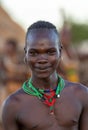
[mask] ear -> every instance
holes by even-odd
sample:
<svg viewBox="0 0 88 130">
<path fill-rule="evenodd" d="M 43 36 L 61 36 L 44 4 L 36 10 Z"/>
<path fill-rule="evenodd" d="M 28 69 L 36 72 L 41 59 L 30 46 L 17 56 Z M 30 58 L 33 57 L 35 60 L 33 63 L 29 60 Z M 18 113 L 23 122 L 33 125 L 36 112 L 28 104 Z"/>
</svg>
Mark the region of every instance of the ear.
<svg viewBox="0 0 88 130">
<path fill-rule="evenodd" d="M 62 51 L 63 50 L 59 49 L 60 55 L 60 59 L 61 57 L 61 55 Z"/>
<path fill-rule="evenodd" d="M 25 46 L 24 49 L 25 55 L 27 51 Z"/>
<path fill-rule="evenodd" d="M 27 64 L 27 59 L 28 58 L 24 57 L 24 63 Z"/>
<path fill-rule="evenodd" d="M 59 48 L 60 54 L 60 58 L 61 56 L 63 47 L 61 43 L 60 45 L 60 50 Z"/>
</svg>

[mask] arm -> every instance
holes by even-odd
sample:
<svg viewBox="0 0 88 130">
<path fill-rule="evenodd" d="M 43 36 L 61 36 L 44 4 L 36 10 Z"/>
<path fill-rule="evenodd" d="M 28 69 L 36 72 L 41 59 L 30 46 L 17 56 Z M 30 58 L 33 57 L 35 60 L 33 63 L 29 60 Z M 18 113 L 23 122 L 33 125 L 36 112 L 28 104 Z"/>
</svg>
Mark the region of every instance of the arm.
<svg viewBox="0 0 88 130">
<path fill-rule="evenodd" d="M 84 106 L 83 111 L 80 118 L 80 122 L 79 126 L 80 126 L 79 130 L 88 130 L 88 88 L 86 88 L 85 96 L 84 94 L 83 96 L 84 102 Z"/>
<path fill-rule="evenodd" d="M 4 105 L 2 115 L 2 121 L 4 129 L 5 130 L 18 130 L 18 125 L 17 127 L 16 118 L 15 120 L 16 116 L 16 106 L 13 105 L 15 105 L 14 101 L 11 101 L 11 99 L 7 99 Z"/>
</svg>

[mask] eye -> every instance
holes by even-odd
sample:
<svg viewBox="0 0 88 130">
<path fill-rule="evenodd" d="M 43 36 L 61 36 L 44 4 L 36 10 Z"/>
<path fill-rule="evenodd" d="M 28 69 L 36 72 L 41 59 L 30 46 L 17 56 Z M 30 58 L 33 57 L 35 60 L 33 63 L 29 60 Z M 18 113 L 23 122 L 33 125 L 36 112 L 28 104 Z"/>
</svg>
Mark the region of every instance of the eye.
<svg viewBox="0 0 88 130">
<path fill-rule="evenodd" d="M 50 50 L 48 50 L 48 54 L 51 55 L 52 55 L 56 54 L 56 50 L 52 49 Z"/>
<path fill-rule="evenodd" d="M 37 56 L 39 54 L 35 51 L 29 51 L 29 55 L 32 56 Z"/>
</svg>

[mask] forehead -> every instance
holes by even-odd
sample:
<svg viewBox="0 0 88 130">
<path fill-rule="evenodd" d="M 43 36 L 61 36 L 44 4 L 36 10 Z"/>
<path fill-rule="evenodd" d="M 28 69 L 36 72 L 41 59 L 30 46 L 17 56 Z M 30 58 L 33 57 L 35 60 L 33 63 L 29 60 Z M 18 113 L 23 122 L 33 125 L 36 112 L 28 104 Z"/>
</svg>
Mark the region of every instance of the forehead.
<svg viewBox="0 0 88 130">
<path fill-rule="evenodd" d="M 59 44 L 59 40 L 58 35 L 53 29 L 35 29 L 31 30 L 28 34 L 26 40 L 26 44 L 28 48 L 28 46 L 31 47 L 44 46 L 44 45 L 49 46 L 57 46 Z"/>
</svg>

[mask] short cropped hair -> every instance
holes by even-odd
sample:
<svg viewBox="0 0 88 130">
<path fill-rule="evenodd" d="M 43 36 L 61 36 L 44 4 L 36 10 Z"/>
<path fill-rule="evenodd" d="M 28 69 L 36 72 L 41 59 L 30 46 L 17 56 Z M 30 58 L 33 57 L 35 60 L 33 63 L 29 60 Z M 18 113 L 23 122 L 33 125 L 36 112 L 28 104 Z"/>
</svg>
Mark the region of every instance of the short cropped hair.
<svg viewBox="0 0 88 130">
<path fill-rule="evenodd" d="M 38 21 L 34 23 L 30 26 L 29 27 L 27 30 L 26 38 L 28 34 L 31 30 L 36 29 L 53 29 L 58 36 L 58 30 L 57 32 L 56 26 L 51 23 L 46 21 L 40 21 L 42 20 Z"/>
<path fill-rule="evenodd" d="M 27 38 L 27 37 L 30 31 L 34 29 L 49 29 L 50 30 L 51 29 L 55 32 L 58 37 L 59 35 L 58 30 L 57 30 L 55 25 L 47 21 L 43 21 L 42 20 L 38 21 L 34 23 L 30 26 L 28 27 L 26 35 L 26 40 Z M 60 51 L 62 49 L 62 45 L 60 43 L 59 48 L 60 46 Z M 25 52 L 26 50 L 26 45 L 24 48 Z"/>
</svg>

